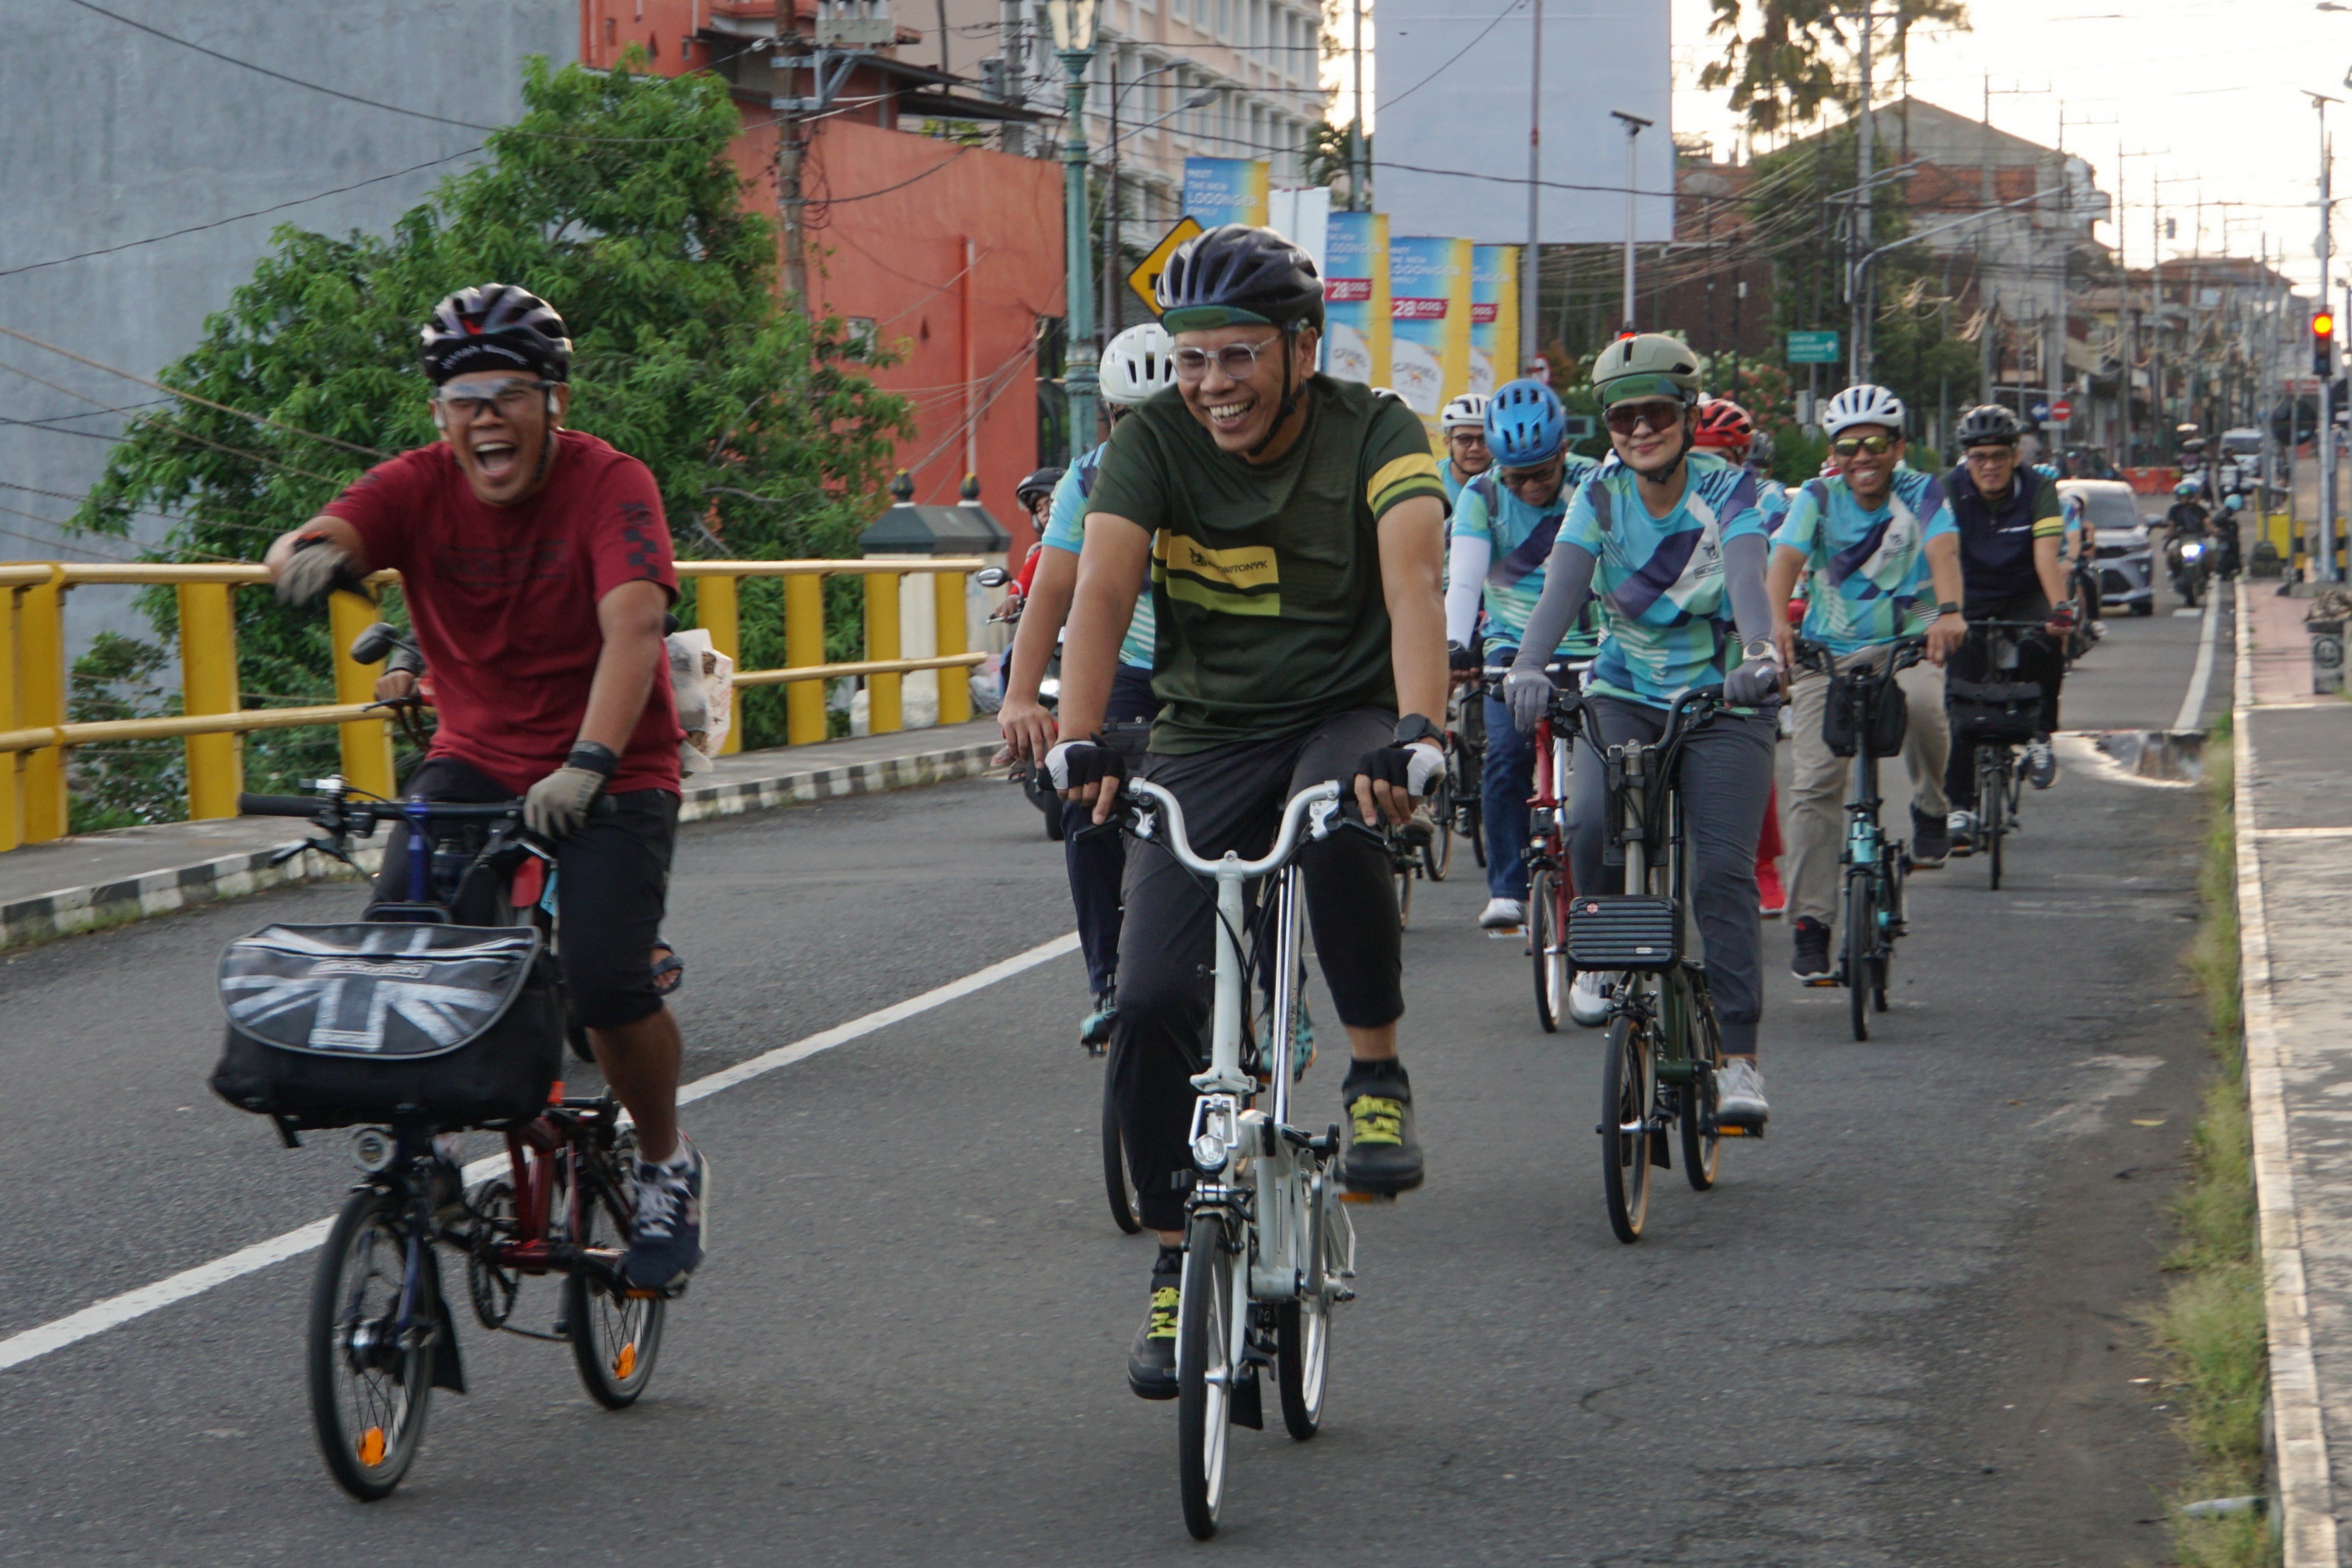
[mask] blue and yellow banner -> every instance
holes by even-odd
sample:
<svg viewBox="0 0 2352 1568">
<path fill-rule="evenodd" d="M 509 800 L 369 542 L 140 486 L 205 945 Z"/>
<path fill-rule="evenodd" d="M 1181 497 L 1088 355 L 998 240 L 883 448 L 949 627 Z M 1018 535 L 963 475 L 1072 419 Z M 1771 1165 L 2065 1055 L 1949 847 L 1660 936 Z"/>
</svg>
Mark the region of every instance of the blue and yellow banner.
<svg viewBox="0 0 2352 1568">
<path fill-rule="evenodd" d="M 1390 384 L 1391 352 L 1389 246 L 1386 214 L 1358 212 L 1332 212 L 1327 223 L 1325 275 L 1327 323 L 1323 358 L 1325 370 L 1335 378 L 1376 386 Z"/>
<path fill-rule="evenodd" d="M 1474 251 L 1470 343 L 1466 391 L 1489 395 L 1498 385 L 1516 378 L 1519 339 L 1520 247 L 1515 245 L 1476 246 Z"/>
<path fill-rule="evenodd" d="M 1470 240 L 1431 236 L 1396 236 L 1388 245 L 1392 329 L 1391 383 L 1404 402 L 1436 430 L 1435 422 L 1445 401 L 1468 388 L 1474 246 Z"/>
<path fill-rule="evenodd" d="M 1268 223 L 1269 192 L 1269 166 L 1266 161 L 1188 156 L 1184 164 L 1183 211 L 1208 229 L 1233 223 L 1262 227 Z"/>
</svg>

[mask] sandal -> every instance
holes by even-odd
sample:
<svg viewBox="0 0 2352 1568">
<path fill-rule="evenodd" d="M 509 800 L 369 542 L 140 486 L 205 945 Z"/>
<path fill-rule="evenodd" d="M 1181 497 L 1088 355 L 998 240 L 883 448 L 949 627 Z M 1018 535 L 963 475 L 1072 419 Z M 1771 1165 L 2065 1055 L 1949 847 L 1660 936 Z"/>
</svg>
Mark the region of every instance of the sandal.
<svg viewBox="0 0 2352 1568">
<path fill-rule="evenodd" d="M 653 949 L 654 956 L 651 970 L 656 995 L 666 998 L 675 995 L 682 988 L 685 965 L 673 947 L 665 942 L 656 944 Z"/>
</svg>

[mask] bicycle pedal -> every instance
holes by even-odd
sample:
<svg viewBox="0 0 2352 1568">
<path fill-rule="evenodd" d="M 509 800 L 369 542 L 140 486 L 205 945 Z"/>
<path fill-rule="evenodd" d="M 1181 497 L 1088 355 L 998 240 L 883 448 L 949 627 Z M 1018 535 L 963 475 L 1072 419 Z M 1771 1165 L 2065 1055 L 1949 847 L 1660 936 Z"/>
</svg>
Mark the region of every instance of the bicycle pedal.
<svg viewBox="0 0 2352 1568">
<path fill-rule="evenodd" d="M 1342 1202 L 1352 1204 L 1391 1205 L 1396 1203 L 1398 1194 L 1385 1194 L 1361 1193 L 1350 1189 L 1342 1191 L 1340 1195 Z"/>
<path fill-rule="evenodd" d="M 1833 976 L 1823 976 L 1806 979 L 1801 983 L 1808 988 L 1841 988 L 1843 983 Z"/>
</svg>

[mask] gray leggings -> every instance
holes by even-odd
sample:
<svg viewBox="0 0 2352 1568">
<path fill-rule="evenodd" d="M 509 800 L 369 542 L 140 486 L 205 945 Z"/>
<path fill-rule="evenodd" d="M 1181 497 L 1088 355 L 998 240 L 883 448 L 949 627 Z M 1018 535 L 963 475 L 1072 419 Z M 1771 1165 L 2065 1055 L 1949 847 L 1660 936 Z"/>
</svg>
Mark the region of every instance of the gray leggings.
<svg viewBox="0 0 2352 1568">
<path fill-rule="evenodd" d="M 1727 1055 L 1754 1055 L 1762 1008 L 1760 968 L 1761 927 L 1754 859 L 1773 779 L 1775 726 L 1767 718 L 1720 714 L 1687 737 L 1679 764 L 1686 836 L 1692 853 L 1692 902 Z M 1580 737 L 1571 776 L 1570 846 L 1576 887 L 1586 892 L 1620 892 L 1621 873 L 1604 865 L 1607 800 L 1605 762 Z M 1614 698 L 1590 699 L 1606 742 L 1612 745 L 1633 738 L 1654 743 L 1665 728 L 1665 710 Z"/>
</svg>

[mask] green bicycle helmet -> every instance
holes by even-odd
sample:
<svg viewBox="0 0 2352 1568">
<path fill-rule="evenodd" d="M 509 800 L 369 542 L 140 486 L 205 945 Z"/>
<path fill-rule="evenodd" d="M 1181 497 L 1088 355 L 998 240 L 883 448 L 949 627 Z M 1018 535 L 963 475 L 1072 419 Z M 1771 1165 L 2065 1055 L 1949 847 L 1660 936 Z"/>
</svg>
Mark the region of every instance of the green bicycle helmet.
<svg viewBox="0 0 2352 1568">
<path fill-rule="evenodd" d="M 1697 356 L 1679 340 L 1662 333 L 1643 333 L 1616 340 L 1602 350 L 1594 361 L 1589 383 L 1604 408 L 1617 402 L 1643 398 L 1676 397 L 1687 403 L 1695 403 L 1699 394 L 1699 367 Z"/>
</svg>

